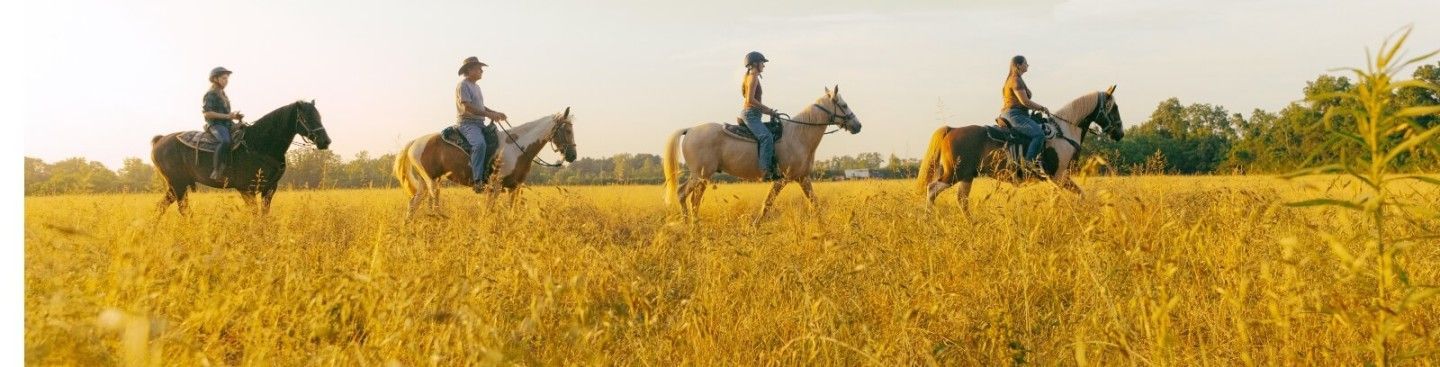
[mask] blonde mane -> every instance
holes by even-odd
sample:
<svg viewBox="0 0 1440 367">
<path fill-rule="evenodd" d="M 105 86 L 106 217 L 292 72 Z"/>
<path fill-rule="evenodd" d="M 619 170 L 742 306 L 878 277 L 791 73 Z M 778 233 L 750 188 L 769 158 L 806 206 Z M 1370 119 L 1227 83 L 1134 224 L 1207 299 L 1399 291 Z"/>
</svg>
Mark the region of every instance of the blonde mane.
<svg viewBox="0 0 1440 367">
<path fill-rule="evenodd" d="M 1073 125 L 1078 126 L 1083 118 L 1093 112 L 1097 105 L 1099 98 L 1101 92 L 1097 91 L 1092 93 L 1088 93 L 1077 98 L 1066 104 L 1054 113 Z"/>
</svg>

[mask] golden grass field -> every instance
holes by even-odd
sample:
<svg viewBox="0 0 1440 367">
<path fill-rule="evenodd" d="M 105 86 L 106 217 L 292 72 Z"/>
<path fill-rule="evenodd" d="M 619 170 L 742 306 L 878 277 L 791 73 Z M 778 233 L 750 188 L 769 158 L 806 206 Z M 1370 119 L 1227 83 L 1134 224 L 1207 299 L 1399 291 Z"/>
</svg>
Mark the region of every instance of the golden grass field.
<svg viewBox="0 0 1440 367">
<path fill-rule="evenodd" d="M 1041 183 L 1017 187 L 984 180 L 976 183 L 973 220 L 960 215 L 951 189 L 934 215 L 927 213 L 910 181 L 819 183 L 820 208 L 810 211 L 794 185 L 785 190 L 773 216 L 757 228 L 749 226 L 767 186 L 725 183 L 708 192 L 699 223 L 681 221 L 662 205 L 660 186 L 533 187 L 514 206 L 485 210 L 474 193 L 454 187 L 443 192 L 449 218 L 404 222 L 405 195 L 398 189 L 280 192 L 269 218 L 249 216 L 234 192 L 193 195 L 194 217 L 182 218 L 172 209 L 157 222 L 151 209 L 160 194 L 27 197 L 25 210 L 26 362 L 33 365 L 608 365 L 1248 365 L 1354 365 L 1369 362 L 1373 324 L 1358 309 L 1375 296 L 1375 277 L 1338 259 L 1327 237 L 1359 254 L 1365 245 L 1365 216 L 1342 208 L 1288 208 L 1282 203 L 1324 195 L 1350 197 L 1358 188 L 1323 177 L 1289 181 L 1267 177 L 1109 177 L 1082 179 L 1083 199 Z M 1397 313 L 1404 326 L 1389 347 L 1411 365 L 1440 365 L 1440 305 L 1433 300 Z M 1414 284 L 1440 285 L 1440 241 L 1432 237 L 1410 247 L 1402 262 Z M 1399 186 L 1396 194 L 1414 202 L 1440 204 L 1440 188 Z M 1393 236 L 1433 235 L 1440 222 L 1395 223 Z"/>
</svg>

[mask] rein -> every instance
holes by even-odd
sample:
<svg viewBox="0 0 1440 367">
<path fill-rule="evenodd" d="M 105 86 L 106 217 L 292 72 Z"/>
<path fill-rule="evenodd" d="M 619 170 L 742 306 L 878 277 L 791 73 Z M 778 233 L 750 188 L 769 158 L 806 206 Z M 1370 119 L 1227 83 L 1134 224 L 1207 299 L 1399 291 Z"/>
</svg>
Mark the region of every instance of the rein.
<svg viewBox="0 0 1440 367">
<path fill-rule="evenodd" d="M 1091 121 L 1098 121 L 1100 117 L 1104 117 L 1106 121 L 1101 131 L 1109 131 L 1114 124 L 1107 109 L 1105 109 L 1105 94 L 1101 93 L 1098 98 L 1095 109 L 1085 117 L 1096 116 Z M 1080 143 L 1065 135 L 1063 131 L 1059 131 L 1059 136 L 1075 148 L 1076 154 L 1080 152 Z M 1076 129 L 1080 129 L 1079 125 L 1052 113 L 1046 112 L 1052 119 L 1060 121 L 1075 127 Z"/>
<path fill-rule="evenodd" d="M 843 124 L 847 123 L 855 118 L 854 113 L 849 113 L 841 115 L 834 112 L 815 102 L 812 106 L 825 112 L 828 116 L 826 123 L 813 123 L 791 119 L 788 114 L 778 114 L 771 119 L 775 120 L 784 121 L 803 125 L 816 126 L 829 126 L 833 125 L 838 127 L 836 129 L 825 132 L 824 134 L 831 134 L 843 130 Z M 836 122 L 836 118 L 844 118 Z"/>
<path fill-rule="evenodd" d="M 538 155 L 532 159 L 532 162 L 542 166 L 556 168 L 560 167 L 564 164 L 558 161 L 555 163 L 550 163 L 541 158 Z M 515 136 L 509 132 L 510 130 L 515 128 L 506 120 L 502 120 L 495 122 L 495 125 L 501 129 L 508 136 Z M 510 139 L 512 144 L 519 150 L 522 152 L 526 149 L 520 145 L 514 139 Z M 558 121 L 552 127 L 551 136 L 553 140 L 555 130 L 559 129 L 560 124 Z M 560 148 L 557 143 L 554 151 L 560 152 Z M 571 143 L 566 145 L 572 146 L 575 144 Z M 504 126 L 499 123 L 504 121 Z M 509 129 L 505 128 L 509 125 Z"/>
</svg>

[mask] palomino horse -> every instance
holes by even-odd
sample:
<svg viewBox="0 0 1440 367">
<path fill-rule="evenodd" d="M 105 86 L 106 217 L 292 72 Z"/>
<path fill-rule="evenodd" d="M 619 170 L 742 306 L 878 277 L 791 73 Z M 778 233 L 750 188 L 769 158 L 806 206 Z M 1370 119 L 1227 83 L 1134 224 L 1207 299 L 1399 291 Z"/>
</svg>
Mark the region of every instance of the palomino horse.
<svg viewBox="0 0 1440 367">
<path fill-rule="evenodd" d="M 998 178 L 1006 178 L 995 174 L 1007 158 L 1004 150 L 1005 144 L 987 136 L 986 127 L 973 125 L 958 128 L 942 127 L 933 134 L 925 157 L 920 164 L 917 182 L 918 189 L 927 193 L 927 205 L 932 206 L 937 195 L 947 188 L 958 183 L 957 199 L 962 209 L 968 213 L 968 197 L 973 181 L 982 171 Z M 1052 119 L 1059 123 L 1051 125 L 1059 128 L 1058 134 L 1046 142 L 1046 149 L 1040 156 L 1046 174 L 1061 186 L 1078 194 L 1082 191 L 1068 176 L 1068 166 L 1078 155 L 1080 147 L 1092 123 L 1098 123 L 1113 140 L 1120 140 L 1124 134 L 1122 121 L 1113 94 L 1115 85 L 1105 91 L 1086 94 L 1070 102 L 1053 114 Z"/>
<path fill-rule="evenodd" d="M 177 203 L 181 215 L 188 215 L 187 194 L 197 183 L 218 188 L 234 188 L 241 193 L 247 205 L 255 207 L 255 194 L 259 194 L 262 200 L 261 214 L 268 213 L 277 184 L 284 173 L 286 154 L 297 134 L 310 141 L 319 149 L 327 149 L 331 141 L 322 124 L 320 115 L 313 102 L 298 101 L 268 113 L 243 130 L 236 130 L 237 139 L 232 143 L 230 159 L 221 180 L 211 180 L 209 174 L 213 168 L 212 153 L 187 145 L 179 139 L 186 131 L 152 137 L 152 162 L 166 182 L 166 197 L 157 205 L 161 215 L 172 203 Z"/>
<path fill-rule="evenodd" d="M 693 127 L 678 130 L 670 136 L 664 151 L 663 164 L 665 179 L 664 199 L 668 206 L 672 198 L 679 198 L 684 215 L 689 216 L 692 211 L 698 213 L 698 207 L 711 177 L 719 171 L 747 180 L 762 180 L 762 171 L 757 163 L 758 148 L 755 142 L 739 139 L 726 133 L 722 125 L 715 123 L 704 123 Z M 837 84 L 834 90 L 827 88 L 824 95 L 790 119 L 784 119 L 782 136 L 775 141 L 777 168 L 782 177 L 774 182 L 756 222 L 764 218 L 780 190 L 790 181 L 797 182 L 812 205 L 816 203 L 809 176 L 817 147 L 825 133 L 826 125 L 837 125 L 853 134 L 860 133 L 861 124 L 839 93 Z M 687 136 L 683 141 L 683 153 L 690 175 L 682 185 L 676 186 L 679 166 L 675 153 L 681 149 L 680 136 Z"/>
<path fill-rule="evenodd" d="M 468 186 L 473 182 L 469 155 L 462 149 L 443 141 L 439 133 L 430 133 L 408 142 L 395 159 L 393 169 L 395 176 L 411 197 L 407 216 L 412 216 L 422 201 L 429 196 L 432 209 L 439 211 L 439 186 L 437 180 L 448 176 L 452 182 Z M 518 126 L 506 133 L 499 134 L 500 148 L 496 154 L 501 163 L 498 170 L 492 170 L 489 186 L 494 187 L 494 177 L 499 177 L 501 188 L 512 191 L 523 183 L 531 168 L 530 162 L 537 156 L 546 143 L 552 143 L 555 150 L 563 153 L 566 162 L 573 162 L 576 158 L 576 147 L 573 131 L 573 118 L 568 107 L 563 112 L 546 116 Z"/>
</svg>

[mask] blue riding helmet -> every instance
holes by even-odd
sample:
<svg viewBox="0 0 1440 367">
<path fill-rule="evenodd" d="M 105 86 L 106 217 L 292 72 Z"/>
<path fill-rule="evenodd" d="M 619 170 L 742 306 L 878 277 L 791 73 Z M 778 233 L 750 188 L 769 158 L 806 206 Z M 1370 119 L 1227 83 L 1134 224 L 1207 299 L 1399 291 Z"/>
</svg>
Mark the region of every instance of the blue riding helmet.
<svg viewBox="0 0 1440 367">
<path fill-rule="evenodd" d="M 233 72 L 229 70 L 222 66 L 217 66 L 211 70 L 209 74 L 209 78 L 213 78 L 225 74 L 232 74 Z"/>
</svg>

